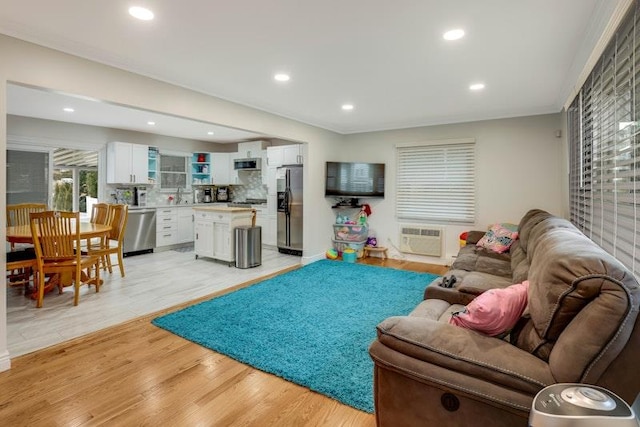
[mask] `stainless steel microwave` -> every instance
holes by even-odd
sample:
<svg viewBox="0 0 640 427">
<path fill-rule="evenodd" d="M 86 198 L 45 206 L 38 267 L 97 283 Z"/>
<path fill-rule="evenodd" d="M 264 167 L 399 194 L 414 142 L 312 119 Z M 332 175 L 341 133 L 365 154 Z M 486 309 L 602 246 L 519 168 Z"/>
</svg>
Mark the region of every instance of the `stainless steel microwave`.
<svg viewBox="0 0 640 427">
<path fill-rule="evenodd" d="M 261 170 L 261 158 L 246 158 L 242 159 L 234 159 L 234 170 Z"/>
</svg>

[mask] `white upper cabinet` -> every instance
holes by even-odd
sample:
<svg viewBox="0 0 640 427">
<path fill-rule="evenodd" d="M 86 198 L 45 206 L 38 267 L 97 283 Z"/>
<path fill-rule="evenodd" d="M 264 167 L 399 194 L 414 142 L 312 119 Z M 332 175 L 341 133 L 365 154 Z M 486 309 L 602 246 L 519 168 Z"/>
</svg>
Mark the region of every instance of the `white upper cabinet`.
<svg viewBox="0 0 640 427">
<path fill-rule="evenodd" d="M 294 144 L 283 146 L 267 147 L 267 153 L 268 165 L 278 167 L 284 165 L 303 164 L 303 154 L 302 150 L 303 146 L 302 144 Z"/>
<path fill-rule="evenodd" d="M 256 141 L 244 142 L 238 143 L 238 158 L 256 158 L 261 157 L 261 153 L 263 149 L 264 141 Z"/>
<path fill-rule="evenodd" d="M 228 180 L 227 184 L 239 184 L 239 179 L 238 170 L 235 169 L 235 160 L 237 159 L 246 158 L 238 152 L 234 153 L 229 153 L 229 163 L 228 161 L 229 173 Z"/>
<path fill-rule="evenodd" d="M 107 144 L 107 183 L 112 184 L 139 183 L 149 183 L 148 168 L 149 146 L 145 145 L 122 142 L 111 142 Z"/>
<path fill-rule="evenodd" d="M 223 184 L 225 185 L 230 183 L 230 165 L 231 167 L 230 153 L 211 153 L 212 158 L 211 162 L 212 166 L 211 178 L 212 184 Z"/>
<path fill-rule="evenodd" d="M 277 146 L 273 147 L 267 147 L 267 160 L 268 166 L 273 166 L 277 167 L 282 166 L 284 161 L 283 152 L 282 146 Z"/>
<path fill-rule="evenodd" d="M 293 145 L 283 146 L 283 159 L 284 165 L 295 164 L 303 164 L 303 156 L 302 150 L 303 144 L 295 144 Z"/>
</svg>

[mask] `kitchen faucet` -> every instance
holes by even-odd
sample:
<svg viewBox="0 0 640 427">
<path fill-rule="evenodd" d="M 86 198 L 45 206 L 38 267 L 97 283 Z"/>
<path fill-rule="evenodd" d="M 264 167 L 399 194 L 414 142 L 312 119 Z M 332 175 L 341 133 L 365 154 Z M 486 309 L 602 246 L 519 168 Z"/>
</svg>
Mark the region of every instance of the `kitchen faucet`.
<svg viewBox="0 0 640 427">
<path fill-rule="evenodd" d="M 182 200 L 181 187 L 179 187 L 177 188 L 176 197 L 176 204 L 180 204 Z"/>
</svg>

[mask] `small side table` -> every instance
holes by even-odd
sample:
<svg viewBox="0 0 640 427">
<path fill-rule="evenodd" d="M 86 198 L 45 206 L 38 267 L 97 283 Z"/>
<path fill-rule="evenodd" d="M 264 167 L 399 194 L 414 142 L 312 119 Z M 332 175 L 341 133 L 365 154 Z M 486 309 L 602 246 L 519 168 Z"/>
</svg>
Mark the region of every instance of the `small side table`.
<svg viewBox="0 0 640 427">
<path fill-rule="evenodd" d="M 387 259 L 388 257 L 388 250 L 386 247 L 372 246 L 365 246 L 364 249 L 364 256 L 367 257 L 371 255 L 372 253 L 376 253 L 381 254 L 382 258 Z"/>
</svg>

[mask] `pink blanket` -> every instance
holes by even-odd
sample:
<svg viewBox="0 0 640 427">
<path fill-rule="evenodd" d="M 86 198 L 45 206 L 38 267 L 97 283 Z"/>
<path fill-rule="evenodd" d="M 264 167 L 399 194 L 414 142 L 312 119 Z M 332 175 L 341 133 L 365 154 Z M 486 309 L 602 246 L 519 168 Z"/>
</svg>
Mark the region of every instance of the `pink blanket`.
<svg viewBox="0 0 640 427">
<path fill-rule="evenodd" d="M 465 310 L 454 314 L 450 320 L 451 324 L 470 329 L 492 336 L 500 335 L 512 329 L 526 308 L 529 283 L 527 280 L 522 283 L 515 284 L 503 289 L 492 289 L 485 292 L 480 295 L 467 305 Z"/>
</svg>

